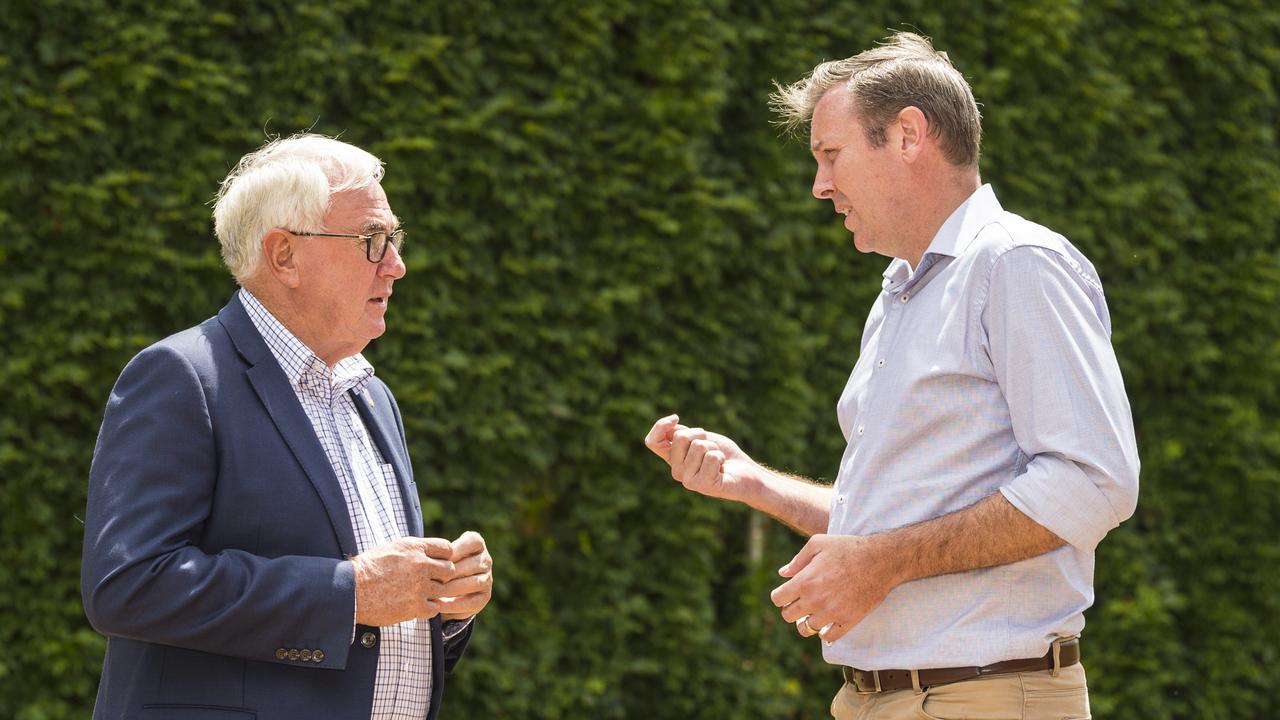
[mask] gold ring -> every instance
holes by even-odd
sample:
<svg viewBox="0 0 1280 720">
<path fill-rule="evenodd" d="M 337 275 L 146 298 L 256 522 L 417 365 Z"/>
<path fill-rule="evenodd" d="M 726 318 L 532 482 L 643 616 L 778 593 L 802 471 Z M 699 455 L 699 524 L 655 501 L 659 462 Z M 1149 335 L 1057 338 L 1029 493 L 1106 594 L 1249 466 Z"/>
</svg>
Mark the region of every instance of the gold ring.
<svg viewBox="0 0 1280 720">
<path fill-rule="evenodd" d="M 811 632 L 815 634 L 819 634 L 820 630 L 813 627 L 809 622 L 810 616 L 806 615 L 802 621 L 805 627 Z"/>
</svg>

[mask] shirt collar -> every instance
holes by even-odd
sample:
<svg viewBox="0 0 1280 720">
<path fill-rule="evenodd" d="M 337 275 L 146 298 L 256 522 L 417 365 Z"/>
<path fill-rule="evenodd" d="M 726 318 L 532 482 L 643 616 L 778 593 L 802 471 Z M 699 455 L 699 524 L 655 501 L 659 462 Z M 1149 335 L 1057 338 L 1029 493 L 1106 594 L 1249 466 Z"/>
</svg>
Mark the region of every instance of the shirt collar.
<svg viewBox="0 0 1280 720">
<path fill-rule="evenodd" d="M 296 391 L 309 390 L 324 390 L 323 394 L 332 396 L 349 391 L 362 391 L 374 374 L 373 366 L 360 354 L 343 359 L 331 369 L 304 343 L 299 339 L 264 306 L 248 289 L 242 287 L 239 292 L 242 302 L 251 320 Z"/>
<path fill-rule="evenodd" d="M 884 278 L 883 287 L 887 290 L 905 285 L 909 280 L 926 272 L 942 257 L 957 257 L 962 254 L 981 229 L 1003 210 L 989 184 L 984 184 L 953 211 L 936 233 L 922 257 L 918 267 L 912 269 L 907 261 L 895 257 L 883 274 Z"/>
</svg>

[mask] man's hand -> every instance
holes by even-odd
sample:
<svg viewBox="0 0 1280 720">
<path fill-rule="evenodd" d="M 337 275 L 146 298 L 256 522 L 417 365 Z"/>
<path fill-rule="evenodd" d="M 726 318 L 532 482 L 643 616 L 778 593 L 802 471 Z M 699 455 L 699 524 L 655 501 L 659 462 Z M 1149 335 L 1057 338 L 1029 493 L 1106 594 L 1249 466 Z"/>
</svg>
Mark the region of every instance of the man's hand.
<svg viewBox="0 0 1280 720">
<path fill-rule="evenodd" d="M 878 542 L 866 537 L 819 534 L 813 536 L 789 563 L 779 570 L 779 574 L 790 579 L 770 593 L 773 603 L 782 609 L 782 618 L 795 624 L 802 637 L 818 634 L 827 642 L 834 642 L 844 635 L 881 604 L 890 591 L 902 581 L 892 563 L 892 557 L 878 547 Z"/>
<path fill-rule="evenodd" d="M 472 617 L 479 613 L 490 601 L 492 592 L 492 560 L 482 536 L 473 531 L 467 531 L 451 544 L 451 557 L 455 570 L 453 578 L 445 584 L 436 603 L 444 620 L 460 620 Z"/>
<path fill-rule="evenodd" d="M 680 425 L 678 415 L 670 415 L 657 421 L 646 437 L 645 443 L 648 448 L 670 465 L 673 478 L 689 489 L 702 494 L 722 499 L 741 500 L 744 480 L 749 474 L 760 470 L 759 466 L 729 438 L 719 434 Z"/>
<path fill-rule="evenodd" d="M 388 626 L 411 619 L 433 617 L 441 610 L 436 599 L 442 596 L 447 583 L 454 577 L 453 546 L 446 540 L 435 538 L 404 537 L 380 545 L 352 558 L 355 574 L 357 623 L 372 626 Z"/>
</svg>

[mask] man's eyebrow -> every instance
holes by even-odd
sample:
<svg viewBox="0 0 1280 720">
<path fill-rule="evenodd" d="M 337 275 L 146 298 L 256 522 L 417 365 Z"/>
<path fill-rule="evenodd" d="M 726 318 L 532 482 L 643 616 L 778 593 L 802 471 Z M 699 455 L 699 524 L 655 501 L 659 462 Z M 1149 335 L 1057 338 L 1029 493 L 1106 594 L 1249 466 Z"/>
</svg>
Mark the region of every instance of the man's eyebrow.
<svg viewBox="0 0 1280 720">
<path fill-rule="evenodd" d="M 382 232 L 386 232 L 399 227 L 400 221 L 398 217 L 393 217 L 393 224 L 389 229 L 383 221 L 376 219 L 370 219 L 364 222 L 361 226 L 361 233 Z"/>
<path fill-rule="evenodd" d="M 822 139 L 817 139 L 811 142 L 811 152 L 818 152 L 822 147 L 824 143 Z"/>
</svg>

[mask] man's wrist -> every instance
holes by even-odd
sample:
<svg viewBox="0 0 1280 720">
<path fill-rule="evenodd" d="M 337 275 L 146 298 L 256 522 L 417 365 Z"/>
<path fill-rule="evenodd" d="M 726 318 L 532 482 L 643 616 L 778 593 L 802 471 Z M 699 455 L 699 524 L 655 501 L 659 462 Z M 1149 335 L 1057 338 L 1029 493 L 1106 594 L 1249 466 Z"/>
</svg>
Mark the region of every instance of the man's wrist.
<svg viewBox="0 0 1280 720">
<path fill-rule="evenodd" d="M 757 509 L 769 480 L 770 470 L 752 461 L 748 472 L 737 475 L 731 491 L 727 492 L 724 499 L 741 503 L 753 508 Z"/>
</svg>

